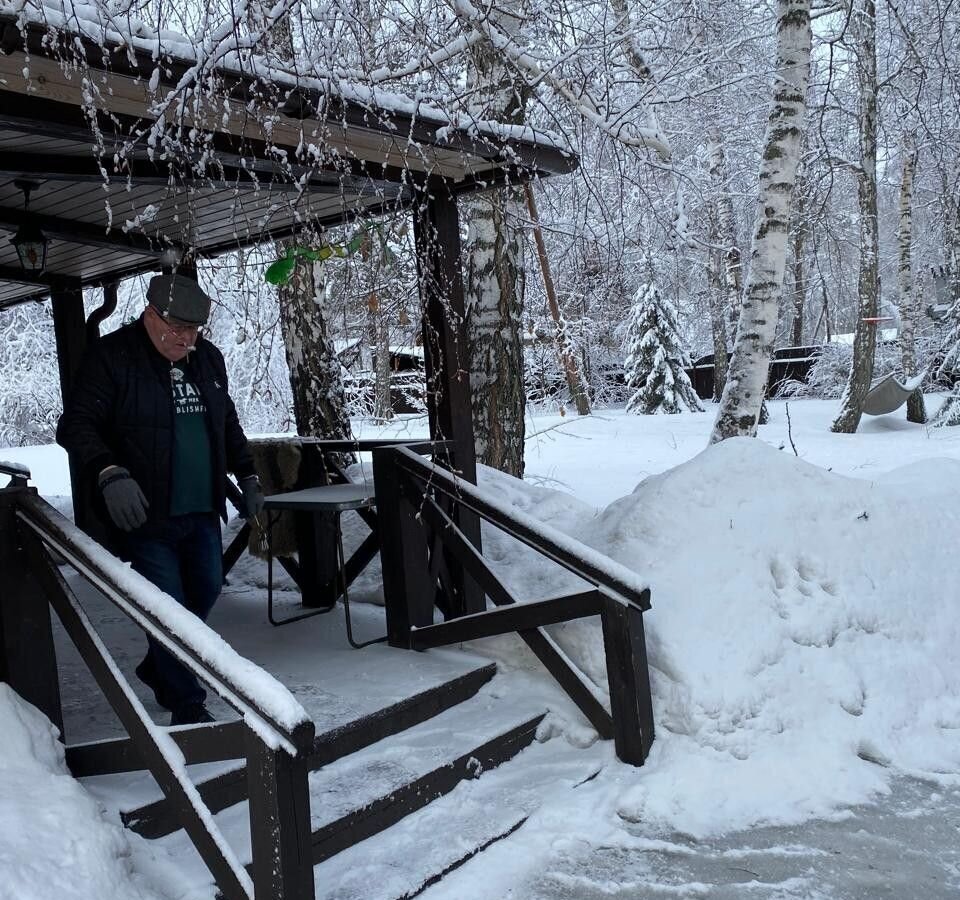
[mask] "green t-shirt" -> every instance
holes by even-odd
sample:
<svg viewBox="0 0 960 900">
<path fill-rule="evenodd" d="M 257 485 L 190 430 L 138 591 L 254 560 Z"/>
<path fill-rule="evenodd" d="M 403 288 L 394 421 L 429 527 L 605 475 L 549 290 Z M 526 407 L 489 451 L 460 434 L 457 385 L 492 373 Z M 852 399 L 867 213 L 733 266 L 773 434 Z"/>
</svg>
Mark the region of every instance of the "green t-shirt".
<svg viewBox="0 0 960 900">
<path fill-rule="evenodd" d="M 171 364 L 171 380 L 174 404 L 174 429 L 170 516 L 213 511 L 211 446 L 206 415 L 206 408 L 199 390 L 191 380 L 185 362 Z"/>
</svg>

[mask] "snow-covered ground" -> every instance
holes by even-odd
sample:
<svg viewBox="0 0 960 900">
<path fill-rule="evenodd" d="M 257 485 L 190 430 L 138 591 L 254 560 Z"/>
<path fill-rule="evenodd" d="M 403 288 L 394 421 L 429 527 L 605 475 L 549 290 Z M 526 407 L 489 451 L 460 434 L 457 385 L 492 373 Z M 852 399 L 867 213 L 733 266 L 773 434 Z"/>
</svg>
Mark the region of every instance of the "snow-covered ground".
<svg viewBox="0 0 960 900">
<path fill-rule="evenodd" d="M 960 755 L 960 570 L 954 561 L 960 537 L 960 430 L 907 425 L 899 415 L 865 420 L 856 436 L 830 434 L 835 401 L 790 401 L 771 403 L 772 424 L 761 428 L 761 441 L 735 440 L 704 450 L 714 412 L 645 418 L 608 410 L 588 419 L 544 415 L 528 422 L 526 485 L 486 471 L 480 482 L 489 492 L 633 568 L 651 586 L 653 610 L 645 616 L 658 734 L 649 763 L 639 771 L 612 762 L 601 744 L 586 750 L 605 764 L 601 775 L 577 791 L 560 792 L 521 831 L 428 892 L 429 897 L 640 897 L 659 890 L 648 865 L 640 878 L 637 861 L 666 851 L 687 861 L 699 842 L 727 861 L 749 856 L 747 847 L 722 844 L 724 834 L 752 828 L 781 861 L 791 855 L 784 833 L 804 822 L 841 823 L 883 797 L 911 797 L 899 821 L 936 819 L 956 845 Z M 544 597 L 570 583 L 510 540 L 487 533 L 484 546 L 502 576 L 522 597 Z M 66 462 L 55 447 L 0 451 L 0 457 L 30 464 L 42 493 L 51 497 L 66 492 Z M 598 683 L 605 679 L 599 629 L 583 621 L 556 629 L 557 639 Z M 799 882 L 790 868 L 765 896 L 848 896 L 819 891 L 808 846 Z M 686 879 L 660 879 L 673 896 L 730 896 L 694 866 Z M 48 732 L 32 726 L 30 744 L 46 779 L 63 775 Z M 476 646 L 510 666 L 539 671 L 515 640 L 499 639 Z M 103 852 L 114 867 L 124 853 L 106 820 L 86 828 L 102 835 L 83 852 Z M 577 745 L 589 744 L 589 732 L 572 710 L 560 708 L 553 729 Z M 12 818 L 24 813 L 0 793 L 0 861 L 5 869 Z M 391 434 L 418 435 L 426 430 L 423 420 L 404 420 L 391 427 Z M 0 746 L 0 773 L 26 750 Z M 954 857 L 943 887 L 960 892 L 960 870 Z M 135 898 L 142 874 L 119 867 Z M 0 712 L 8 719 L 18 709 L 8 695 L 0 695 Z M 548 869 L 556 876 L 548 889 L 534 875 Z M 76 886 L 75 897 L 106 896 Z M 894 840 L 910 842 L 911 830 L 905 826 Z M 26 828 L 41 828 L 43 819 L 28 819 Z M 150 883 L 167 888 L 155 869 Z"/>
</svg>

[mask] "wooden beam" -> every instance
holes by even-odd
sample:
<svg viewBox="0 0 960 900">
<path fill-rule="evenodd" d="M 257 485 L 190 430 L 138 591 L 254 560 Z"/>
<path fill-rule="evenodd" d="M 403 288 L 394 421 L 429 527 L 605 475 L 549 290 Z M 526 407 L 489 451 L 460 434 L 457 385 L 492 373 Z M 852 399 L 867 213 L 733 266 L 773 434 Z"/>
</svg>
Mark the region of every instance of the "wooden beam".
<svg viewBox="0 0 960 900">
<path fill-rule="evenodd" d="M 423 310 L 424 350 L 431 438 L 449 440 L 453 443 L 456 465 L 462 476 L 476 484 L 476 468 L 469 374 L 469 354 L 463 283 L 461 273 L 461 251 L 457 205 L 445 184 L 437 182 L 424 190 L 413 209 L 420 292 Z"/>
<path fill-rule="evenodd" d="M 399 168 L 411 170 L 421 160 L 408 158 L 410 144 L 427 148 L 422 165 L 428 170 L 437 171 L 436 161 L 458 157 L 457 166 L 464 174 L 503 164 L 503 140 L 466 128 L 457 127 L 439 116 L 433 117 L 419 109 L 414 113 L 374 111 L 366 104 L 341 99 L 302 86 L 292 89 L 280 84 L 265 84 L 260 77 L 221 70 L 216 70 L 234 113 L 225 125 L 211 112 L 210 119 L 220 131 L 232 130 L 244 136 L 263 127 L 248 111 L 248 103 L 267 89 L 275 93 L 271 101 L 279 114 L 272 118 L 269 138 L 278 145 L 296 146 L 317 127 L 317 110 L 325 110 L 327 122 L 324 143 L 335 147 L 339 154 L 383 159 L 383 139 L 393 139 L 387 144 L 402 161 Z M 135 114 L 141 119 L 151 97 L 146 87 L 156 63 L 150 51 L 125 45 L 100 46 L 88 37 L 70 35 L 71 41 L 80 43 L 91 72 L 102 71 L 100 91 L 115 116 L 131 100 L 136 106 Z M 29 23 L 21 35 L 19 22 L 9 15 L 5 49 L 11 59 L 9 89 L 27 91 L 22 75 L 24 49 L 30 56 L 30 97 L 49 96 L 63 98 L 79 95 L 79 87 L 55 71 L 44 69 L 40 64 L 57 62 L 64 49 L 51 40 L 49 30 L 39 23 Z M 527 169 L 544 174 L 570 172 L 578 168 L 578 156 L 550 142 L 516 138 L 508 143 L 513 156 Z M 165 54 L 160 93 L 175 88 L 196 62 Z"/>
<path fill-rule="evenodd" d="M 237 758 L 243 754 L 238 751 L 244 740 L 244 723 L 239 720 L 170 731 L 170 736 L 183 753 L 185 765 L 191 765 Z M 74 777 L 121 773 L 143 770 L 145 765 L 130 738 L 119 738 L 71 745 L 65 748 L 66 763 Z"/>
<path fill-rule="evenodd" d="M 72 276 L 65 276 L 47 271 L 39 275 L 29 275 L 17 266 L 0 266 L 0 282 L 10 282 L 27 285 L 36 285 L 44 293 L 49 293 L 50 288 L 80 289 L 81 284 L 80 279 Z"/>
<path fill-rule="evenodd" d="M 172 242 L 162 242 L 139 233 L 124 233 L 118 229 L 112 229 L 108 232 L 104 227 L 96 224 L 68 219 L 59 215 L 55 216 L 34 213 L 26 214 L 23 209 L 0 207 L 0 230 L 15 231 L 27 220 L 41 228 L 46 236 L 71 243 L 124 251 L 158 259 L 164 256 L 172 249 L 181 249 Z"/>
<path fill-rule="evenodd" d="M 338 195 L 343 192 L 351 193 L 356 189 L 349 183 L 343 184 L 339 178 L 328 176 L 321 178 L 320 173 L 301 167 L 292 167 L 289 173 L 282 170 L 260 171 L 224 164 L 209 167 L 211 172 L 200 174 L 182 163 L 178 166 L 159 165 L 140 159 L 125 160 L 122 171 L 115 171 L 111 164 L 106 172 L 101 171 L 92 155 L 79 156 L 0 152 L 0 178 L 29 177 L 41 182 L 52 181 L 101 185 L 106 183 L 123 186 L 127 184 L 164 187 L 214 187 L 233 186 L 252 190 L 259 187 L 264 190 L 298 193 L 302 190 Z M 303 186 L 296 180 L 305 175 L 309 178 Z"/>
<path fill-rule="evenodd" d="M 55 288 L 51 290 L 51 299 L 63 409 L 67 408 L 71 391 L 87 345 L 87 334 L 82 291 L 77 287 L 67 288 Z M 104 536 L 103 524 L 98 520 L 94 512 L 94 485 L 83 477 L 82 468 L 72 456 L 69 461 L 74 520 L 79 527 L 95 538 Z"/>
<path fill-rule="evenodd" d="M 432 687 L 359 719 L 347 723 L 315 737 L 313 749 L 308 759 L 309 770 L 318 770 L 344 757 L 424 722 L 476 695 L 480 688 L 496 675 L 496 664 L 489 663 L 452 680 Z M 214 814 L 245 800 L 248 796 L 246 767 L 242 766 L 196 784 L 203 801 Z M 171 804 L 165 798 L 120 815 L 124 824 L 143 837 L 154 839 L 168 835 L 181 827 Z M 70 763 L 70 747 L 66 757 Z"/>
<path fill-rule="evenodd" d="M 421 193 L 413 208 L 414 231 L 422 308 L 427 399 L 431 436 L 433 440 L 449 439 L 453 446 L 452 466 L 469 482 L 476 484 L 476 461 L 469 373 L 469 353 L 464 293 L 461 271 L 462 263 L 459 222 L 456 198 L 443 180 L 431 179 Z M 482 611 L 485 607 L 483 593 L 473 581 L 464 577 L 455 560 L 450 559 L 446 562 L 457 587 L 448 614 L 453 617 Z M 461 508 L 456 513 L 457 524 L 475 547 L 481 548 L 480 519 L 471 511 Z"/>
<path fill-rule="evenodd" d="M 532 629 L 595 615 L 600 612 L 600 593 L 594 589 L 580 593 L 560 596 L 536 601 L 512 604 L 461 617 L 442 623 L 414 629 L 411 636 L 411 642 L 414 649 L 421 650 Z"/>
<path fill-rule="evenodd" d="M 529 628 L 518 632 L 521 638 L 577 706 L 603 739 L 613 738 L 613 725 L 610 715 L 587 685 L 582 677 L 545 631 L 539 628 Z M 462 565 L 476 580 L 482 590 L 499 607 L 516 603 L 511 594 L 487 565 L 482 556 L 463 535 L 460 530 L 439 507 L 425 500 L 420 506 L 421 516 L 437 533 L 442 529 L 444 539 L 455 546 Z M 402 486 L 409 487 L 408 481 L 403 481 Z"/>
</svg>

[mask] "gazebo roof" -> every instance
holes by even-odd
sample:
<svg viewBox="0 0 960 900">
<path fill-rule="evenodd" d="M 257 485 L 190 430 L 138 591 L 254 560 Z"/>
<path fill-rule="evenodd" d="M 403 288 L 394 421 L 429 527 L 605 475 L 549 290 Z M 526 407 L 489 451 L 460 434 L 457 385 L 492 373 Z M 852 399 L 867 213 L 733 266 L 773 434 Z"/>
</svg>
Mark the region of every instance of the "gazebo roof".
<svg viewBox="0 0 960 900">
<path fill-rule="evenodd" d="M 456 194 L 510 181 L 573 171 L 577 158 L 547 134 L 490 122 L 452 121 L 441 112 L 395 94 L 327 83 L 272 70 L 261 74 L 258 60 L 226 55 L 211 67 L 190 56 L 190 44 L 175 34 L 132 28 L 124 35 L 102 23 L 79 3 L 34 5 L 31 15 L 5 14 L 0 1 L 0 308 L 48 293 L 51 287 L 87 287 L 158 268 L 174 254 L 209 256 L 246 246 L 286 238 L 306 228 L 318 229 L 359 216 L 400 210 L 412 202 L 419 187 L 440 182 Z M 29 213 L 51 241 L 46 272 L 35 280 L 23 274 L 7 237 L 24 221 L 23 194 L 15 179 L 34 181 Z M 184 91 L 189 83 L 203 83 L 204 93 Z"/>
</svg>

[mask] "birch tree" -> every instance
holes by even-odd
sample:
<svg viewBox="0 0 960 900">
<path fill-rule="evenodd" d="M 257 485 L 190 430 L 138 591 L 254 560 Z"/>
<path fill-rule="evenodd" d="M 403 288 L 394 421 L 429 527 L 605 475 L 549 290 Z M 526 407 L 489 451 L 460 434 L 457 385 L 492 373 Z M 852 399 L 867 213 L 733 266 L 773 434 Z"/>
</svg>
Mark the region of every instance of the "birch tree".
<svg viewBox="0 0 960 900">
<path fill-rule="evenodd" d="M 520 222 L 522 197 L 516 187 L 490 191 L 465 203 L 468 224 L 464 250 L 465 261 L 464 284 L 469 342 L 469 362 L 475 449 L 478 461 L 522 478 L 525 425 L 525 402 L 523 348 L 520 330 L 523 307 L 523 249 Z M 482 120 L 491 118 L 515 124 L 524 123 L 528 89 L 488 39 L 474 45 L 471 52 L 474 96 L 470 112 Z M 520 0 L 498 0 L 498 4 L 489 8 L 489 16 L 498 31 L 518 43 L 524 12 Z"/>
<path fill-rule="evenodd" d="M 904 376 L 911 379 L 917 373 L 915 338 L 915 327 L 920 311 L 919 298 L 914 290 L 912 256 L 913 230 L 913 201 L 914 181 L 918 155 L 914 135 L 905 131 L 902 142 L 902 172 L 899 196 L 899 217 L 897 235 L 898 263 L 897 270 L 898 299 L 901 321 L 899 338 Z M 926 413 L 922 390 L 918 388 L 909 398 L 907 406 L 907 420 L 916 423 L 926 423 Z"/>
<path fill-rule="evenodd" d="M 842 433 L 854 433 L 859 425 L 864 401 L 870 388 L 876 345 L 879 285 L 878 280 L 879 248 L 877 182 L 877 93 L 876 14 L 874 0 L 857 0 L 851 18 L 855 41 L 856 71 L 859 94 L 858 131 L 860 158 L 856 171 L 859 217 L 858 313 L 854 332 L 852 365 L 847 385 L 841 400 L 841 409 L 830 430 Z"/>
<path fill-rule="evenodd" d="M 780 297 L 782 292 L 791 202 L 799 160 L 805 115 L 812 41 L 809 0 L 777 0 L 777 56 L 759 177 L 759 200 L 751 251 L 749 275 L 744 293 L 736 340 L 721 404 L 710 441 L 717 442 L 733 436 L 754 436 L 762 405 L 775 336 Z"/>
</svg>

